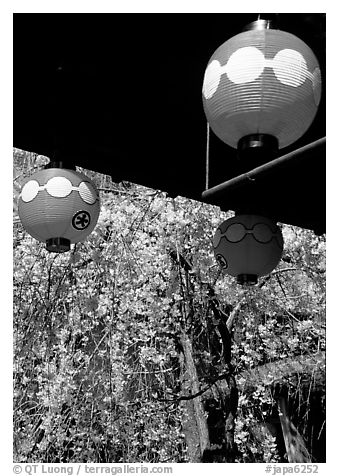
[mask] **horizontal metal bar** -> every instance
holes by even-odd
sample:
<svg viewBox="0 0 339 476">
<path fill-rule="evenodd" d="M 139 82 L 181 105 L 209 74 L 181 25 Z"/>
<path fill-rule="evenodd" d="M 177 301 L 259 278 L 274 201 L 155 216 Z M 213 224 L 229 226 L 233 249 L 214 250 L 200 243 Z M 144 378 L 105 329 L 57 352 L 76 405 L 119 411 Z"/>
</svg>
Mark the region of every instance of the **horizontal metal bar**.
<svg viewBox="0 0 339 476">
<path fill-rule="evenodd" d="M 261 176 L 269 172 L 275 168 L 284 166 L 292 160 L 298 159 L 304 154 L 312 150 L 325 144 L 326 140 L 326 136 L 305 146 L 291 152 L 287 154 L 255 168 L 248 172 L 242 174 L 227 181 L 217 185 L 207 190 L 202 193 L 202 199 L 206 201 L 242 185 L 246 182 L 252 182 Z"/>
</svg>

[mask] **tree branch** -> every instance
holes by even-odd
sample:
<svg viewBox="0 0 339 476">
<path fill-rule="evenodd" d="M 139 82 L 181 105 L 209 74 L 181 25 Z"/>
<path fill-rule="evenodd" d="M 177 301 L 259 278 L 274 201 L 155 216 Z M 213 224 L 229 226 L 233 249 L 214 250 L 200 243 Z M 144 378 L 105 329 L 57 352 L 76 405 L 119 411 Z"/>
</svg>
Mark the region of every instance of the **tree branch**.
<svg viewBox="0 0 339 476">
<path fill-rule="evenodd" d="M 174 402 L 191 400 L 199 396 L 200 396 L 212 387 L 217 381 L 225 379 L 228 379 L 229 375 L 229 371 L 219 375 L 215 378 L 207 385 L 199 391 L 193 394 L 188 395 L 178 396 L 177 398 L 169 399 L 157 399 L 157 401 L 166 402 L 170 402 L 174 403 Z"/>
<path fill-rule="evenodd" d="M 227 320 L 226 325 L 229 333 L 231 333 L 235 319 L 236 316 L 241 307 L 245 300 L 245 295 L 243 295 L 231 312 Z"/>
</svg>

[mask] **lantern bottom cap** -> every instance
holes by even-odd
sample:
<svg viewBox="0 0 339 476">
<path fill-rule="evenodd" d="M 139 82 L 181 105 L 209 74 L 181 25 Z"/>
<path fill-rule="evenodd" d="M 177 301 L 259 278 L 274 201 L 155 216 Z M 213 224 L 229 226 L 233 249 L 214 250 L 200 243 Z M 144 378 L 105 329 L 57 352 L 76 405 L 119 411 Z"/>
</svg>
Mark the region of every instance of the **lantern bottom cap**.
<svg viewBox="0 0 339 476">
<path fill-rule="evenodd" d="M 238 154 L 238 158 L 243 161 L 250 160 L 251 162 L 256 161 L 259 163 L 264 163 L 269 161 L 275 158 L 278 154 L 279 146 L 279 142 L 277 138 L 273 135 L 267 134 L 253 133 L 242 137 L 239 141 L 237 147 Z M 256 167 L 259 164 L 255 164 Z"/>
<path fill-rule="evenodd" d="M 239 274 L 237 277 L 237 283 L 243 285 L 253 285 L 257 284 L 258 276 L 254 274 Z"/>
<path fill-rule="evenodd" d="M 60 253 L 69 251 L 71 243 L 69 239 L 64 238 L 60 237 L 55 237 L 57 238 L 51 238 L 47 240 L 46 241 L 46 247 L 49 252 L 53 252 Z"/>
</svg>

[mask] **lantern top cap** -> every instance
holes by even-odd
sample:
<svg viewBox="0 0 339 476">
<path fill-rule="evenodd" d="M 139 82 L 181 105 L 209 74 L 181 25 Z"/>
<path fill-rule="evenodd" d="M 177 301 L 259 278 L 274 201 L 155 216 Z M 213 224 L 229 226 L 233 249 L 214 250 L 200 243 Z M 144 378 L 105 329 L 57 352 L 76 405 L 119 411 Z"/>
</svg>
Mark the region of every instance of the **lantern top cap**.
<svg viewBox="0 0 339 476">
<path fill-rule="evenodd" d="M 60 160 L 50 160 L 50 162 L 45 165 L 44 168 L 44 169 L 57 168 L 62 168 L 72 170 L 76 170 L 76 168 L 73 164 L 68 161 L 69 162 L 65 162 Z"/>
<path fill-rule="evenodd" d="M 255 21 L 250 23 L 243 28 L 243 31 L 257 30 L 274 29 L 275 27 L 273 20 L 259 19 Z"/>
</svg>

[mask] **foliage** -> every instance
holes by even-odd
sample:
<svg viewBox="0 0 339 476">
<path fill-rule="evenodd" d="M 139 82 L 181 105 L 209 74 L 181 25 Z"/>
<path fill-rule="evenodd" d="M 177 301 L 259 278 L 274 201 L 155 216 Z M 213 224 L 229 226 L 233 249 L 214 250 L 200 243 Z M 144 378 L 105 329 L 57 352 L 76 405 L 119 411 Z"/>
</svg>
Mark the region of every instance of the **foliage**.
<svg viewBox="0 0 339 476">
<path fill-rule="evenodd" d="M 189 334 L 202 387 L 223 370 L 219 338 L 214 332 L 208 287 L 212 287 L 223 312 L 228 315 L 239 303 L 239 310 L 233 326 L 232 360 L 240 393 L 235 438 L 239 450 L 237 462 L 280 461 L 276 440 L 267 430 L 266 419 L 274 405 L 271 389 L 260 383 L 250 391 L 242 383 L 244 371 L 295 356 L 315 354 L 325 349 L 325 306 L 324 295 L 325 247 L 324 238 L 291 226 L 283 226 L 285 245 L 284 257 L 278 269 L 252 289 L 242 289 L 229 277 L 222 275 L 214 260 L 211 243 L 215 228 L 227 216 L 214 207 L 179 197 L 173 200 L 164 193 L 129 184 L 114 184 L 97 176 L 93 176 L 101 190 L 102 208 L 97 226 L 88 239 L 63 255 L 49 254 L 43 246 L 24 232 L 18 222 L 15 227 L 14 239 L 14 459 L 19 462 L 188 462 L 189 458 L 182 424 L 184 411 L 179 399 L 185 392 L 182 382 L 183 355 L 179 340 L 183 329 Z M 184 257 L 187 265 L 180 268 L 172 259 L 171 253 Z"/>
</svg>

